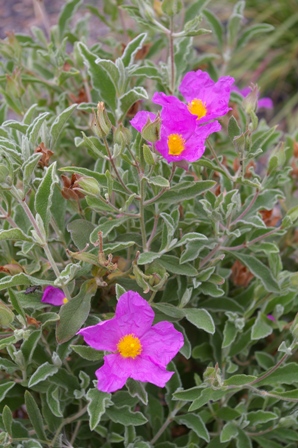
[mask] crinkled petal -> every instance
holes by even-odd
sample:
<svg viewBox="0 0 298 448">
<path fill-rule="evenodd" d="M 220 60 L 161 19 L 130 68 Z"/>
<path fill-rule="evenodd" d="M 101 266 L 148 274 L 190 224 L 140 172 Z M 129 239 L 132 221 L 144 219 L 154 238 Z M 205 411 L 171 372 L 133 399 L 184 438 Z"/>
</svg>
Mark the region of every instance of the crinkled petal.
<svg viewBox="0 0 298 448">
<path fill-rule="evenodd" d="M 104 357 L 104 365 L 95 372 L 96 376 L 98 380 L 97 387 L 100 391 L 109 393 L 121 389 L 125 384 L 130 375 L 130 370 L 125 369 L 125 363 L 122 363 L 122 358 L 117 354 L 111 354 Z"/>
<path fill-rule="evenodd" d="M 154 312 L 151 307 L 146 300 L 141 297 L 137 292 L 132 291 L 128 291 L 121 296 L 118 301 L 116 309 L 115 318 L 119 327 L 119 332 L 123 335 L 131 333 L 140 338 L 151 326 L 153 322 L 154 318 Z"/>
<path fill-rule="evenodd" d="M 176 330 L 173 324 L 166 321 L 162 321 L 153 326 L 141 339 L 142 349 L 141 357 L 148 359 L 161 366 L 165 367 L 174 357 L 178 352 L 184 343 L 184 339 L 182 333 Z"/>
<path fill-rule="evenodd" d="M 64 304 L 63 300 L 65 299 L 65 295 L 63 291 L 53 286 L 47 286 L 44 291 L 42 297 L 41 302 L 50 304 L 56 306 L 60 306 Z"/>
<path fill-rule="evenodd" d="M 182 134 L 186 138 L 192 134 L 196 126 L 196 117 L 189 112 L 187 105 L 174 96 L 168 96 L 161 92 L 158 92 L 153 97 L 153 101 L 163 106 L 161 113 L 162 127 L 161 132 L 166 129 L 167 134 L 173 133 Z"/>
<path fill-rule="evenodd" d="M 202 126 L 196 126 L 190 137 L 188 137 L 182 134 L 182 137 L 186 137 L 185 148 L 180 155 L 170 155 L 167 141 L 169 133 L 167 129 L 162 128 L 161 135 L 161 139 L 155 144 L 156 148 L 168 162 L 176 162 L 181 160 L 185 160 L 189 162 L 193 162 L 199 159 L 204 154 L 205 148 L 205 141 L 209 136 L 212 133 L 220 131 L 221 125 L 216 121 Z"/>
<path fill-rule="evenodd" d="M 228 106 L 229 102 L 231 89 L 234 82 L 234 78 L 228 76 L 222 77 L 216 82 L 211 79 L 208 73 L 199 70 L 196 72 L 188 72 L 183 78 L 179 88 L 186 101 L 189 102 L 195 99 L 200 99 L 206 106 L 207 111 L 206 115 L 198 120 L 198 123 L 204 123 L 221 116 L 225 115 L 230 109 Z"/>
<path fill-rule="evenodd" d="M 165 385 L 170 379 L 174 373 L 166 370 L 165 368 L 154 363 L 149 360 L 142 357 L 142 355 L 134 360 L 133 367 L 134 367 L 131 372 L 130 377 L 136 380 L 143 382 L 149 382 L 158 386 L 159 387 L 164 387 Z"/>
<path fill-rule="evenodd" d="M 98 323 L 98 324 L 81 329 L 77 334 L 83 336 L 85 342 L 93 348 L 97 350 L 112 351 L 116 351 L 117 347 L 117 344 L 122 336 L 119 330 L 119 326 L 116 319 L 114 317 L 113 319 L 106 321 Z"/>
<path fill-rule="evenodd" d="M 146 111 L 139 111 L 135 116 L 130 122 L 131 125 L 140 132 L 141 132 L 143 128 L 149 119 L 153 122 L 156 117 L 156 115 L 154 113 Z"/>
</svg>

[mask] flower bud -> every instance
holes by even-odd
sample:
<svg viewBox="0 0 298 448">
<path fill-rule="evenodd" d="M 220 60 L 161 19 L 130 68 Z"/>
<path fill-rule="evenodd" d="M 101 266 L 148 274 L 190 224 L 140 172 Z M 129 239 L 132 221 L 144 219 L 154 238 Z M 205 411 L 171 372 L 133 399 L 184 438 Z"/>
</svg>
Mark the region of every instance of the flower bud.
<svg viewBox="0 0 298 448">
<path fill-rule="evenodd" d="M 83 176 L 84 177 L 80 177 L 75 183 L 74 188 L 75 192 L 77 188 L 84 191 L 79 191 L 82 193 L 87 195 L 89 194 L 97 196 L 101 195 L 100 194 L 100 187 L 98 183 L 95 179 L 91 177 Z"/>
<path fill-rule="evenodd" d="M 149 119 L 143 128 L 141 134 L 144 139 L 149 142 L 154 143 L 160 140 L 160 135 L 161 119 L 158 113 L 156 117 L 153 122 Z"/>
<path fill-rule="evenodd" d="M 120 123 L 120 124 L 114 131 L 114 143 L 117 143 L 121 148 L 122 149 L 130 144 L 132 139 L 132 135 L 130 130 L 124 127 L 122 123 Z"/>
<path fill-rule="evenodd" d="M 103 136 L 107 136 L 112 128 L 112 124 L 110 120 L 106 111 L 105 106 L 103 102 L 99 102 L 97 106 L 96 119 L 96 124 Z"/>
<path fill-rule="evenodd" d="M 247 114 L 251 115 L 251 112 L 255 112 L 257 106 L 259 94 L 259 89 L 257 85 L 252 84 L 251 87 L 251 92 L 244 98 L 243 103 L 244 108 Z"/>
</svg>

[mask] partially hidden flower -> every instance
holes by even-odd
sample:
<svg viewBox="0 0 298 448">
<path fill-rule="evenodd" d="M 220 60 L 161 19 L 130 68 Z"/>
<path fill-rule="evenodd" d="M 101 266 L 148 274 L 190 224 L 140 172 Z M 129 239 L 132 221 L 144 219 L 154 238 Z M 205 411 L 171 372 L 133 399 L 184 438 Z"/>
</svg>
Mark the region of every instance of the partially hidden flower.
<svg viewBox="0 0 298 448">
<path fill-rule="evenodd" d="M 217 82 L 213 81 L 207 72 L 197 70 L 196 72 L 192 71 L 187 73 L 183 78 L 179 87 L 180 92 L 184 97 L 187 103 L 187 107 L 190 113 L 196 117 L 198 123 L 201 124 L 225 115 L 230 109 L 229 104 L 231 88 L 235 78 L 228 76 L 220 77 Z"/>
<path fill-rule="evenodd" d="M 264 97 L 257 100 L 257 109 L 263 108 L 272 109 L 273 107 L 273 101 L 268 97 Z M 245 87 L 242 89 L 241 89 L 236 86 L 232 86 L 232 91 L 234 91 L 240 94 L 245 98 L 251 93 L 251 88 L 249 87 Z"/>
<path fill-rule="evenodd" d="M 175 329 L 172 323 L 162 321 L 152 326 L 154 318 L 154 313 L 150 305 L 137 292 L 129 291 L 121 296 L 117 304 L 114 318 L 80 330 L 78 334 L 82 335 L 86 343 L 95 349 L 107 351 L 112 353 L 104 356 L 104 365 L 95 372 L 98 380 L 97 387 L 102 392 L 113 392 L 123 387 L 128 378 L 143 382 L 149 382 L 163 388 L 174 372 L 166 371 L 166 366 L 178 352 L 184 343 L 182 334 Z"/>
<path fill-rule="evenodd" d="M 185 160 L 189 162 L 193 162 L 199 159 L 203 154 L 205 150 L 205 141 L 211 133 L 219 131 L 222 126 L 217 122 L 209 123 L 204 126 L 197 126 L 197 120 L 195 116 L 190 114 L 186 105 L 174 96 L 167 96 L 161 92 L 153 96 L 153 101 L 163 106 L 160 115 L 161 119 L 160 138 L 155 144 L 156 150 L 169 162 L 175 162 Z M 140 132 L 148 122 L 148 118 L 152 122 L 157 116 L 153 113 L 145 111 L 139 111 L 131 122 L 132 126 Z"/>
<path fill-rule="evenodd" d="M 65 296 L 64 292 L 60 289 L 53 286 L 47 286 L 44 291 L 42 297 L 41 302 L 50 304 L 56 306 L 60 306 L 65 304 L 69 301 L 68 300 Z"/>
</svg>

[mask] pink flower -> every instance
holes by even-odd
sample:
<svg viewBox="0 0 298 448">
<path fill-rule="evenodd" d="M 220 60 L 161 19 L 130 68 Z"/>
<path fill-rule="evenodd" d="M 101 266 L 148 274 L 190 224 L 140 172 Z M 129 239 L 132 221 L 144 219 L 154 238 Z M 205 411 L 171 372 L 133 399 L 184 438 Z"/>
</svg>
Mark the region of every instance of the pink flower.
<svg viewBox="0 0 298 448">
<path fill-rule="evenodd" d="M 231 87 L 235 79 L 229 76 L 220 77 L 218 81 L 214 82 L 210 77 L 208 73 L 199 70 L 189 72 L 184 76 L 179 87 L 181 93 L 187 102 L 187 107 L 190 113 L 196 117 L 198 123 L 201 124 L 209 121 L 224 115 L 230 110 L 229 103 Z"/>
<path fill-rule="evenodd" d="M 185 160 L 189 162 L 193 162 L 199 159 L 203 154 L 205 150 L 205 141 L 211 133 L 219 131 L 222 128 L 218 122 L 209 123 L 204 126 L 198 126 L 196 117 L 190 114 L 186 105 L 174 96 L 167 96 L 162 93 L 156 93 L 153 97 L 153 101 L 163 106 L 161 113 L 161 120 L 160 139 L 155 143 L 155 147 L 168 162 L 175 162 Z M 154 113 L 143 111 L 139 111 L 130 123 L 134 126 L 140 133 L 147 122 L 148 118 L 152 121 L 156 118 Z"/>
<path fill-rule="evenodd" d="M 257 103 L 257 107 L 258 109 L 263 108 L 272 109 L 273 107 L 273 101 L 268 97 L 263 97 L 265 98 L 260 98 Z M 246 87 L 242 89 L 240 89 L 236 86 L 233 86 L 231 90 L 241 94 L 244 98 L 251 92 L 251 88 L 250 87 Z"/>
<path fill-rule="evenodd" d="M 65 296 L 64 292 L 58 288 L 57 288 L 53 286 L 47 286 L 44 291 L 42 297 L 41 302 L 50 304 L 56 306 L 60 306 L 65 304 L 69 301 L 68 300 Z"/>
<path fill-rule="evenodd" d="M 164 321 L 152 326 L 154 318 L 154 313 L 150 305 L 136 292 L 128 291 L 120 297 L 116 307 L 115 317 L 110 320 L 82 329 L 77 333 L 82 335 L 86 343 L 97 350 L 108 351 L 112 353 L 104 356 L 104 365 L 96 371 L 98 382 L 97 386 L 100 391 L 107 392 L 113 392 L 123 387 L 129 377 L 144 382 L 149 382 L 163 388 L 174 372 L 166 371 L 166 366 L 178 352 L 184 343 L 182 334 L 175 329 L 172 323 Z"/>
</svg>

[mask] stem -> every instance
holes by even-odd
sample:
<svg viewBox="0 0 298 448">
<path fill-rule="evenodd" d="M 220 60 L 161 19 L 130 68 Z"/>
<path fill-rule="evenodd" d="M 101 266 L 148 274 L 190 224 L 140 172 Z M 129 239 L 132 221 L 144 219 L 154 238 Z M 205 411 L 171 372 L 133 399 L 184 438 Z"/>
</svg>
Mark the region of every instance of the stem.
<svg viewBox="0 0 298 448">
<path fill-rule="evenodd" d="M 31 223 L 36 233 L 43 242 L 43 243 L 42 247 L 51 266 L 57 278 L 60 276 L 60 272 L 54 259 L 52 255 L 48 245 L 46 241 L 44 241 L 44 237 L 40 230 L 34 217 L 29 207 L 25 201 L 26 200 L 22 200 L 18 197 L 18 193 L 15 196 L 19 203 L 22 207 L 27 216 Z M 66 298 L 70 299 L 70 294 L 67 286 L 63 284 L 62 288 Z"/>
<path fill-rule="evenodd" d="M 163 195 L 168 189 L 168 187 L 164 187 L 157 195 L 150 199 L 144 202 L 145 207 L 146 206 L 149 205 L 153 203 Z M 169 179 L 169 183 L 172 181 L 176 168 L 175 162 L 172 167 L 172 170 Z"/>
<path fill-rule="evenodd" d="M 248 384 L 252 385 L 256 384 L 269 376 L 275 371 L 279 368 L 278 367 L 286 361 L 290 355 L 286 353 L 285 353 L 275 366 L 274 366 L 266 372 L 260 377 L 254 380 L 250 383 Z"/>
<path fill-rule="evenodd" d="M 134 193 L 133 192 L 127 188 L 120 175 L 116 166 L 107 141 L 106 137 L 103 137 L 103 141 L 108 154 L 109 160 L 113 168 L 117 178 L 120 183 L 126 192 L 130 194 L 130 195 Z"/>
<path fill-rule="evenodd" d="M 213 256 L 216 252 L 218 252 L 221 246 L 219 242 L 204 259 L 203 257 L 199 267 L 201 269 Z"/>
<path fill-rule="evenodd" d="M 0 219 L 6 219 L 12 227 L 17 228 L 18 228 L 17 224 L 14 221 L 1 205 L 0 206 L 0 211 L 3 215 L 4 216 L 0 216 Z"/>
<path fill-rule="evenodd" d="M 142 178 L 140 184 L 140 204 L 139 208 L 140 212 L 140 223 L 141 229 L 142 241 L 143 251 L 146 252 L 148 251 L 147 244 L 147 240 L 145 224 L 145 210 L 144 206 L 145 202 L 144 203 L 145 195 L 145 182 L 146 182 L 145 178 Z"/>
<path fill-rule="evenodd" d="M 260 193 L 259 189 L 258 191 L 257 189 L 251 201 L 248 205 L 246 209 L 233 221 L 231 222 L 230 226 L 234 225 L 235 224 L 239 221 L 250 211 L 254 204 Z"/>
<path fill-rule="evenodd" d="M 187 403 L 185 402 L 178 402 L 175 408 L 169 415 L 165 421 L 164 423 L 156 434 L 149 443 L 153 445 L 156 442 L 166 429 L 168 426 L 174 419 L 179 410 Z"/>
<path fill-rule="evenodd" d="M 155 215 L 154 218 L 154 222 L 152 231 L 150 236 L 147 242 L 146 246 L 148 251 L 150 251 L 150 246 L 153 239 L 156 233 L 157 229 L 158 222 L 159 218 L 159 215 Z"/>
<path fill-rule="evenodd" d="M 63 421 L 58 428 L 52 441 L 50 446 L 53 447 L 54 447 L 56 441 L 60 434 L 63 427 L 79 418 L 83 415 L 84 415 L 87 410 L 88 405 L 85 406 L 85 407 L 81 409 L 75 414 L 63 420 Z"/>
<path fill-rule="evenodd" d="M 233 177 L 227 169 L 219 160 L 216 153 L 209 140 L 208 138 L 207 140 L 207 144 L 211 152 L 219 167 L 224 171 L 228 178 L 234 182 L 235 179 Z"/>
<path fill-rule="evenodd" d="M 275 228 L 265 234 L 261 235 L 258 237 L 250 241 L 242 243 L 241 245 L 228 247 L 221 246 L 221 250 L 226 251 L 234 251 L 240 249 L 246 248 L 250 246 L 259 241 L 260 241 L 277 232 L 281 228 Z"/>
<path fill-rule="evenodd" d="M 174 51 L 174 47 L 173 28 L 173 17 L 170 17 L 170 28 L 169 41 L 170 61 L 170 72 L 171 76 L 170 83 L 170 90 L 172 94 L 174 93 L 175 89 L 175 66 Z"/>
</svg>

